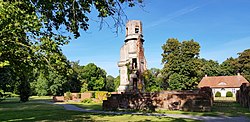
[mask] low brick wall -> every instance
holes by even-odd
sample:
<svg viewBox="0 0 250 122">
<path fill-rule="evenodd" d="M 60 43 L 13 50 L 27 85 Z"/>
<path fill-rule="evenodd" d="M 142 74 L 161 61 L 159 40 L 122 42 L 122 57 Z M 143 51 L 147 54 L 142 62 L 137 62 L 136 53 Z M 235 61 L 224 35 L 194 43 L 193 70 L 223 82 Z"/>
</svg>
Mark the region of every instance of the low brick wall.
<svg viewBox="0 0 250 122">
<path fill-rule="evenodd" d="M 90 92 L 86 92 L 84 93 L 71 93 L 71 97 L 70 100 L 77 101 L 81 101 L 85 99 L 90 99 L 92 97 L 92 93 Z M 66 93 L 64 93 L 64 96 L 53 96 L 53 101 L 56 102 L 64 102 L 65 100 Z"/>
<path fill-rule="evenodd" d="M 53 101 L 56 102 L 64 102 L 64 96 L 53 96 Z"/>
<path fill-rule="evenodd" d="M 211 111 L 211 107 L 213 103 L 213 97 L 211 88 L 201 88 L 201 89 L 193 91 L 166 91 L 150 93 L 132 94 L 133 93 L 117 94 L 112 94 L 108 99 L 103 101 L 103 109 L 106 110 L 126 109 L 145 110 L 150 110 L 161 109 L 174 110 L 195 111 Z"/>
<path fill-rule="evenodd" d="M 244 107 L 248 107 L 250 110 L 250 83 L 244 83 L 240 86 L 240 90 L 237 91 L 236 96 L 236 100 L 239 104 L 240 102 L 240 105 Z"/>
</svg>

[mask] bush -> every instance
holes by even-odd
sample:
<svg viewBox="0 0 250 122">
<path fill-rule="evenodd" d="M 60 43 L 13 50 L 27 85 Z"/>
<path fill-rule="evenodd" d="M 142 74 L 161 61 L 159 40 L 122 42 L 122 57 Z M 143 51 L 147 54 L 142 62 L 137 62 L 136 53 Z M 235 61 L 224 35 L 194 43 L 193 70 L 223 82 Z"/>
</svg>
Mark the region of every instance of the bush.
<svg viewBox="0 0 250 122">
<path fill-rule="evenodd" d="M 229 90 L 226 94 L 226 97 L 233 97 L 233 93 L 230 91 Z"/>
<path fill-rule="evenodd" d="M 215 97 L 221 97 L 221 93 L 217 91 L 215 95 Z"/>
<path fill-rule="evenodd" d="M 94 101 L 90 98 L 88 98 L 81 101 L 83 103 L 92 103 Z"/>
<path fill-rule="evenodd" d="M 77 99 L 81 99 L 81 93 L 78 93 L 77 95 Z"/>
<path fill-rule="evenodd" d="M 100 100 L 100 101 L 103 100 L 107 100 L 107 96 L 108 92 L 104 91 L 98 91 L 94 92 L 94 98 Z"/>
<path fill-rule="evenodd" d="M 66 100 L 71 100 L 72 99 L 72 95 L 71 92 L 66 92 L 65 99 Z"/>
</svg>

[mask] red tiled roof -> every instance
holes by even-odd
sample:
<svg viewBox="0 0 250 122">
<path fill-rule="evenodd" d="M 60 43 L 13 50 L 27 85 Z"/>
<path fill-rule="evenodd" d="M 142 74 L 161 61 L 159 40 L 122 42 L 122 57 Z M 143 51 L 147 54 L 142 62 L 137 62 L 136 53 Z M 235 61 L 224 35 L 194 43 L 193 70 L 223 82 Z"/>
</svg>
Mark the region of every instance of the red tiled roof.
<svg viewBox="0 0 250 122">
<path fill-rule="evenodd" d="M 199 88 L 202 87 L 220 88 L 238 88 L 240 87 L 242 83 L 248 83 L 248 82 L 243 76 L 239 75 L 237 76 L 221 76 L 203 77 L 203 78 L 198 85 Z"/>
</svg>

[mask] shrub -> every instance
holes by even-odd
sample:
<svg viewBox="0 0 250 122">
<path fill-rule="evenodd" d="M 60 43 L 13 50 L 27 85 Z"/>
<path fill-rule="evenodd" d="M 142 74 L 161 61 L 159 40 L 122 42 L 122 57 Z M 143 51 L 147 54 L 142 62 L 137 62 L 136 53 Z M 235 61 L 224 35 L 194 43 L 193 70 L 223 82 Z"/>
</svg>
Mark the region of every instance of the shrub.
<svg viewBox="0 0 250 122">
<path fill-rule="evenodd" d="M 81 99 L 81 93 L 78 93 L 77 95 L 77 99 Z"/>
<path fill-rule="evenodd" d="M 221 97 L 221 93 L 217 91 L 215 95 L 215 97 Z"/>
<path fill-rule="evenodd" d="M 92 103 L 94 101 L 90 98 L 88 98 L 81 101 L 83 103 Z"/>
<path fill-rule="evenodd" d="M 94 94 L 94 98 L 100 100 L 107 100 L 107 96 L 108 92 L 104 91 L 96 91 Z"/>
<path fill-rule="evenodd" d="M 233 97 L 233 93 L 230 91 L 229 90 L 226 94 L 226 97 Z"/>
<path fill-rule="evenodd" d="M 66 92 L 65 99 L 66 100 L 71 100 L 72 99 L 72 95 L 71 92 Z"/>
</svg>

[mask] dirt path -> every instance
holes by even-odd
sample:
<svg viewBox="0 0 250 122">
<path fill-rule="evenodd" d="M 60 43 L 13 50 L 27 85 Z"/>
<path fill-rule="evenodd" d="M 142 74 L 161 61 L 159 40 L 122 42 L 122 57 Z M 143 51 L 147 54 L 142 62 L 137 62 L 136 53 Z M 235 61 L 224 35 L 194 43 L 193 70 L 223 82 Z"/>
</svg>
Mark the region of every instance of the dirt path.
<svg viewBox="0 0 250 122">
<path fill-rule="evenodd" d="M 221 117 L 203 116 L 195 116 L 191 115 L 175 114 L 169 114 L 151 113 L 147 113 L 129 112 L 117 112 L 107 111 L 93 110 L 89 110 L 83 109 L 73 105 L 60 103 L 51 103 L 49 104 L 54 104 L 62 106 L 67 110 L 77 111 L 86 112 L 94 113 L 107 114 L 114 114 L 118 115 L 127 114 L 139 115 L 152 116 L 169 117 L 176 118 L 184 118 L 200 120 L 207 122 L 250 122 L 250 118 L 249 120 L 248 118 L 243 116 L 237 117 Z"/>
</svg>

